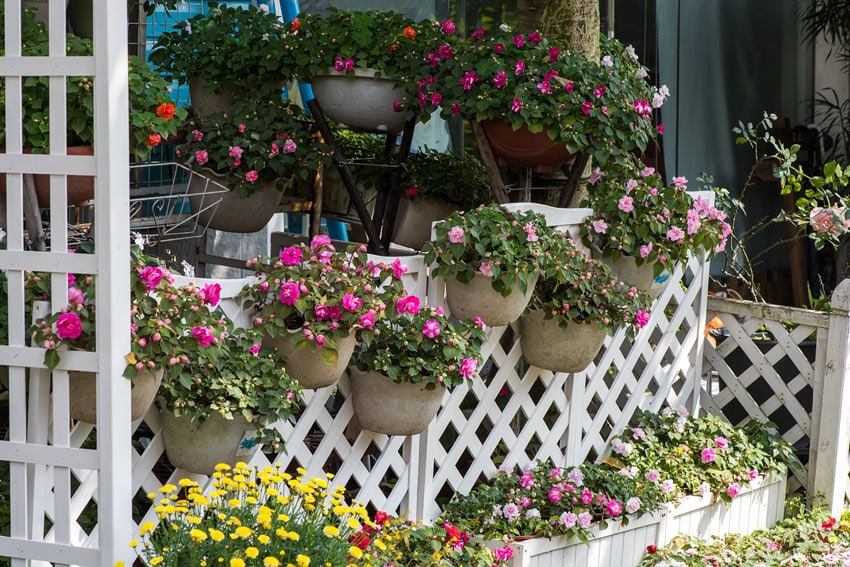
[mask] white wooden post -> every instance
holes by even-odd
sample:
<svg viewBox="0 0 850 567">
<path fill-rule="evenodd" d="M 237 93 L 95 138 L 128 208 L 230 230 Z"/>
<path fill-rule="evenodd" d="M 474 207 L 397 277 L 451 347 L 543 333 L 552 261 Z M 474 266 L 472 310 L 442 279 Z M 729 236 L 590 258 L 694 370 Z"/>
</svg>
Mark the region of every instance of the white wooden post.
<svg viewBox="0 0 850 567">
<path fill-rule="evenodd" d="M 820 416 L 812 416 L 819 422 L 811 426 L 817 431 L 817 445 L 812 444 L 810 451 L 816 456 L 814 469 L 810 471 L 809 493 L 813 496 L 815 505 L 826 506 L 835 514 L 840 514 L 844 507 L 850 461 L 847 456 L 850 451 L 850 385 L 847 380 L 850 368 L 850 280 L 845 279 L 838 286 L 831 297 L 832 312 L 829 326 L 827 346 L 827 360 L 824 371 Z"/>
</svg>

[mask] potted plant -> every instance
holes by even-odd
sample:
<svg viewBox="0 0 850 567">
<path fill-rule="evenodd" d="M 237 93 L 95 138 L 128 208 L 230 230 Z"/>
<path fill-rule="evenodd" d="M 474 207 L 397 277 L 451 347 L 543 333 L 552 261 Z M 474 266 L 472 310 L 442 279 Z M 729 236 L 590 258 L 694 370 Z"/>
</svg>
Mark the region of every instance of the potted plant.
<svg viewBox="0 0 850 567">
<path fill-rule="evenodd" d="M 593 259 L 581 249 L 576 247 L 568 234 L 560 234 L 554 239 L 545 257 L 543 274 L 537 283 L 528 306 L 519 320 L 523 357 L 536 366 L 559 372 L 579 372 L 592 362 L 602 347 L 605 337 L 619 326 L 628 325 L 630 329 L 639 329 L 647 324 L 652 301 L 649 295 L 624 282 L 603 262 Z"/>
<path fill-rule="evenodd" d="M 273 353 L 261 348 L 262 336 L 258 330 L 235 329 L 225 317 L 216 322 L 226 328 L 222 331 L 215 321 L 193 328 L 190 336 L 196 341 L 197 349 L 193 357 L 168 369 L 157 399 L 163 428 L 163 440 L 169 460 L 174 466 L 199 474 L 212 475 L 218 462 L 234 464 L 241 460 L 248 460 L 263 444 L 271 444 L 277 453 L 280 442 L 273 424 L 280 421 L 292 421 L 301 404 L 300 386 L 287 372 Z"/>
<path fill-rule="evenodd" d="M 458 156 L 433 150 L 426 150 L 411 154 L 402 173 L 401 184 L 404 190 L 397 214 L 393 241 L 417 250 L 431 237 L 432 224 L 459 210 L 465 210 L 492 202 L 492 196 L 483 164 L 468 152 Z"/>
<path fill-rule="evenodd" d="M 423 431 L 438 412 L 445 392 L 463 384 L 467 384 L 476 376 L 486 335 L 481 320 L 452 320 L 438 307 L 421 306 L 417 296 L 402 296 L 392 305 L 388 305 L 389 314 L 369 329 L 363 329 L 359 334 L 362 344 L 354 353 L 351 361 L 352 399 L 355 416 L 362 427 L 370 431 L 392 435 L 413 435 Z"/>
<path fill-rule="evenodd" d="M 131 350 L 125 357 L 127 363 L 123 375 L 133 380 L 131 421 L 141 418 L 153 402 L 165 370 L 188 362 L 197 353 L 198 347 L 190 332 L 197 326 L 210 325 L 220 332 L 221 328 L 217 317 L 213 318 L 209 308 L 218 302 L 215 288 L 200 290 L 178 288 L 172 284 L 170 271 L 158 260 L 144 255 L 135 248 L 130 264 L 131 284 Z M 45 349 L 44 363 L 50 371 L 57 367 L 64 353 L 70 350 L 94 351 L 97 339 L 95 299 L 96 283 L 94 276 L 69 274 L 68 305 L 56 312 L 34 321 L 30 331 L 32 343 Z M 73 385 L 71 396 L 71 417 L 89 423 L 95 423 L 97 414 L 95 390 L 96 378 L 93 373 L 70 372 Z M 29 278 L 36 286 L 49 280 L 34 274 Z"/>
<path fill-rule="evenodd" d="M 297 36 L 298 78 L 312 84 L 314 94 L 324 114 L 332 120 L 351 128 L 367 131 L 397 133 L 401 131 L 406 121 L 417 117 L 420 108 L 416 101 L 414 78 L 422 74 L 426 53 L 436 50 L 442 36 L 454 34 L 454 25 L 449 22 L 440 28 L 428 20 L 418 23 L 398 13 L 390 11 L 347 11 L 331 8 L 326 15 L 302 13 L 291 25 Z"/>
<path fill-rule="evenodd" d="M 292 76 L 295 65 L 295 49 L 289 45 L 289 28 L 276 16 L 268 13 L 268 9 L 233 7 L 211 3 L 208 11 L 176 24 L 175 31 L 165 33 L 159 36 L 150 53 L 149 60 L 167 79 L 189 85 L 192 106 L 198 115 L 230 110 L 235 100 L 249 100 L 264 101 L 280 99 L 283 86 Z"/>
<path fill-rule="evenodd" d="M 703 196 L 693 197 L 687 190 L 687 178 L 674 176 L 672 183 L 665 186 L 659 174 L 651 167 L 632 163 L 621 167 L 609 168 L 604 171 L 595 170 L 590 179 L 589 195 L 582 205 L 592 208 L 594 213 L 585 219 L 581 232 L 584 243 L 610 261 L 621 278 L 643 290 L 648 290 L 657 275 L 673 271 L 678 263 L 686 260 L 690 254 L 703 253 L 712 254 L 723 250 L 730 232 L 725 213 L 712 206 Z"/>
<path fill-rule="evenodd" d="M 294 477 L 277 467 L 257 468 L 238 462 L 234 468 L 224 463 L 217 468 L 214 482 L 215 492 L 207 496 L 197 481 L 182 479 L 178 485 L 169 484 L 151 498 L 157 503 L 162 499 L 171 504 L 158 512 L 158 523 L 144 522 L 139 527 L 139 537 L 131 543 L 145 564 L 163 567 L 180 567 L 208 562 L 210 557 L 225 557 L 232 567 L 252 565 L 361 565 L 366 553 L 349 539 L 370 521 L 365 508 L 345 499 L 345 486 L 330 487 L 327 477 Z"/>
<path fill-rule="evenodd" d="M 211 113 L 203 117 L 195 117 L 187 123 L 186 142 L 177 147 L 178 155 L 186 158 L 194 172 L 189 181 L 188 191 L 192 208 L 199 213 L 199 223 L 211 228 L 233 232 L 255 232 L 265 226 L 274 213 L 293 177 L 305 180 L 319 165 L 330 165 L 331 147 L 319 141 L 310 131 L 310 125 L 301 109 L 289 100 L 237 103 L 230 113 Z M 213 202 L 207 193 L 210 183 L 230 190 L 217 202 Z"/>
<path fill-rule="evenodd" d="M 186 109 L 176 106 L 171 96 L 170 87 L 159 73 L 154 72 L 148 64 L 131 55 L 129 59 L 129 100 L 131 143 L 131 152 L 134 162 L 139 163 L 146 161 L 154 148 L 173 139 L 177 134 L 178 128 L 185 120 L 187 116 Z"/>
<path fill-rule="evenodd" d="M 514 166 L 552 168 L 568 162 L 575 154 L 585 154 L 601 164 L 618 159 L 634 150 L 644 150 L 656 134 L 651 119 L 652 110 L 662 105 L 667 89 L 655 90 L 645 79 L 648 71 L 638 63 L 634 50 L 625 48 L 616 40 L 601 36 L 600 61 L 588 61 L 582 54 L 567 49 L 537 32 L 521 33 L 504 25 L 495 30 L 476 29 L 465 43 L 451 46 L 451 56 L 441 56 L 445 50 L 439 52 L 418 82 L 419 98 L 427 112 L 439 109 L 444 117 L 458 115 L 467 120 L 481 123 L 495 155 Z"/>
<path fill-rule="evenodd" d="M 544 217 L 538 213 L 507 210 L 511 205 L 488 204 L 463 212 L 454 213 L 435 225 L 435 239 L 422 245 L 426 263 L 433 265 L 432 275 L 446 277 L 446 296 L 451 313 L 458 318 L 472 318 L 478 316 L 489 326 L 507 325 L 517 319 L 528 303 L 538 277 L 545 240 L 550 233 Z"/>
<path fill-rule="evenodd" d="M 252 311 L 254 327 L 264 332 L 264 344 L 281 354 L 289 372 L 306 388 L 321 388 L 335 384 L 347 366 L 355 346 L 355 331 L 360 328 L 372 329 L 384 315 L 384 298 L 378 295 L 380 284 L 386 285 L 384 292 L 389 299 L 400 292 L 402 269 L 399 263 L 392 266 L 369 261 L 363 245 L 353 245 L 344 250 L 336 250 L 327 236 L 317 235 L 310 243 L 284 247 L 276 259 L 260 256 L 248 261 L 247 266 L 256 271 L 258 282 L 243 289 L 246 307 Z"/>
</svg>

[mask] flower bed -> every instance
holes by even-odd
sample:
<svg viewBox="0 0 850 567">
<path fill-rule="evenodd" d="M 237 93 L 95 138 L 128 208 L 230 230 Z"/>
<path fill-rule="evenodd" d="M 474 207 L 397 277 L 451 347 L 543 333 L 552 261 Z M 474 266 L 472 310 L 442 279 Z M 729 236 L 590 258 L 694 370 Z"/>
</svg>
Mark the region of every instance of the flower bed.
<svg viewBox="0 0 850 567">
<path fill-rule="evenodd" d="M 529 567 L 555 565 L 582 565 L 598 567 L 633 567 L 638 565 L 646 554 L 649 546 L 661 547 L 670 543 L 677 534 L 682 533 L 701 538 L 724 535 L 733 532 L 743 534 L 770 527 L 783 518 L 786 481 L 784 475 L 776 474 L 755 481 L 734 498 L 731 503 L 716 502 L 711 495 L 686 497 L 679 505 L 665 504 L 657 511 L 633 520 L 626 525 L 621 522 L 610 523 L 606 529 L 592 528 L 588 534 L 589 540 L 586 544 L 574 536 L 538 537 L 508 544 L 513 553 L 509 567 Z M 505 545 L 502 541 L 488 540 L 487 545 L 494 549 Z"/>
</svg>

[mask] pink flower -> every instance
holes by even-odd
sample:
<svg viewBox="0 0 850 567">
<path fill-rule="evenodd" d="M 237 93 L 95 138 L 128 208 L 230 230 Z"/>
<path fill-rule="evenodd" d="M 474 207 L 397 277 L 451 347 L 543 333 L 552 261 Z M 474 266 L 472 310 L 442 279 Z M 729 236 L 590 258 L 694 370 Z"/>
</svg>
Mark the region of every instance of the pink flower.
<svg viewBox="0 0 850 567">
<path fill-rule="evenodd" d="M 613 517 L 618 516 L 622 513 L 623 507 L 621 503 L 617 501 L 612 499 L 613 500 L 608 501 L 606 508 L 606 514 Z"/>
<path fill-rule="evenodd" d="M 533 44 L 537 44 L 541 42 L 542 41 L 542 37 L 540 33 L 536 32 L 532 32 L 528 34 L 528 40 Z"/>
<path fill-rule="evenodd" d="M 287 139 L 284 143 L 283 148 L 284 153 L 288 154 L 293 153 L 297 150 L 297 146 L 295 142 L 291 139 Z"/>
<path fill-rule="evenodd" d="M 526 68 L 526 65 L 524 61 L 520 60 L 521 61 L 517 61 L 514 65 L 514 69 L 515 75 L 516 76 L 520 75 Z"/>
<path fill-rule="evenodd" d="M 478 78 L 474 70 L 470 71 L 466 71 L 464 74 L 464 77 L 460 79 L 460 81 L 464 90 L 470 90 L 474 83 L 478 81 Z"/>
<path fill-rule="evenodd" d="M 442 99 L 442 95 L 438 93 L 432 93 L 431 96 L 430 101 L 431 105 L 435 106 L 439 106 L 441 103 Z"/>
<path fill-rule="evenodd" d="M 618 206 L 619 210 L 625 213 L 631 213 L 634 209 L 633 201 L 634 201 L 633 197 L 629 196 L 624 196 L 619 199 Z"/>
<path fill-rule="evenodd" d="M 605 95 L 606 89 L 605 85 L 601 84 L 595 88 L 593 92 L 596 97 L 599 98 Z"/>
<path fill-rule="evenodd" d="M 456 244 L 464 242 L 464 229 L 459 226 L 453 226 L 448 233 L 448 237 L 450 242 Z"/>
<path fill-rule="evenodd" d="M 396 258 L 391 264 L 394 275 L 397 279 L 401 279 L 406 272 L 408 271 L 408 267 L 401 262 L 400 258 Z"/>
<path fill-rule="evenodd" d="M 502 88 L 506 85 L 507 81 L 507 73 L 503 70 L 499 70 L 495 75 L 493 81 L 496 88 Z"/>
<path fill-rule="evenodd" d="M 649 116 L 652 112 L 652 107 L 646 99 L 639 100 L 634 100 L 634 107 L 637 113 L 641 116 Z"/>
<path fill-rule="evenodd" d="M 548 498 L 550 502 L 559 502 L 562 497 L 562 493 L 560 489 L 556 486 L 550 489 L 548 493 Z"/>
<path fill-rule="evenodd" d="M 741 490 L 741 485 L 738 483 L 733 483 L 728 487 L 727 492 L 729 496 L 733 498 L 739 494 Z"/>
<path fill-rule="evenodd" d="M 345 294 L 342 299 L 342 304 L 343 308 L 350 312 L 354 312 L 358 310 L 362 307 L 363 303 L 362 299 L 357 297 L 352 294 Z"/>
<path fill-rule="evenodd" d="M 399 314 L 408 313 L 415 315 L 419 312 L 420 304 L 419 298 L 415 296 L 410 295 L 401 298 L 397 300 L 396 310 Z"/>
<path fill-rule="evenodd" d="M 710 463 L 716 461 L 716 453 L 714 449 L 710 447 L 704 448 L 701 452 L 701 459 L 703 463 Z"/>
<path fill-rule="evenodd" d="M 553 47 L 549 49 L 548 53 L 550 62 L 555 62 L 558 58 L 561 53 L 560 49 L 556 47 Z"/>
<path fill-rule="evenodd" d="M 418 194 L 418 189 L 416 185 L 412 185 L 405 190 L 405 194 L 407 197 L 412 199 L 414 197 Z"/>
<path fill-rule="evenodd" d="M 193 327 L 193 335 L 197 341 L 199 346 L 204 348 L 208 347 L 215 342 L 215 338 L 208 327 Z"/>
<path fill-rule="evenodd" d="M 658 135 L 663 135 L 664 133 L 664 126 L 661 124 L 659 124 L 656 128 Z"/>
<path fill-rule="evenodd" d="M 300 247 L 285 247 L 280 253 L 280 258 L 283 264 L 289 266 L 296 265 L 300 263 L 302 258 L 302 252 Z"/>
<path fill-rule="evenodd" d="M 289 305 L 295 304 L 301 293 L 298 285 L 294 283 L 286 283 L 281 286 L 281 290 L 279 294 L 279 301 L 284 304 Z"/>
<path fill-rule="evenodd" d="M 221 286 L 218 283 L 212 284 L 207 283 L 198 293 L 198 295 L 206 305 L 215 306 L 219 303 L 220 299 Z"/>
<path fill-rule="evenodd" d="M 506 546 L 500 548 L 494 549 L 494 556 L 497 561 L 502 561 L 506 562 L 513 557 L 513 551 L 511 547 L 506 545 Z"/>
<path fill-rule="evenodd" d="M 257 343 L 255 343 L 250 347 L 249 347 L 248 351 L 255 356 L 258 356 L 261 349 L 261 345 Z"/>
<path fill-rule="evenodd" d="M 331 316 L 331 310 L 326 304 L 320 303 L 315 305 L 313 310 L 317 320 L 322 321 L 329 319 Z"/>
<path fill-rule="evenodd" d="M 85 300 L 85 296 L 83 292 L 79 288 L 73 287 L 68 287 L 68 303 L 71 304 L 82 305 Z"/>
<path fill-rule="evenodd" d="M 480 265 L 479 270 L 481 274 L 487 277 L 493 277 L 494 274 L 492 270 L 492 266 L 490 262 L 484 262 Z"/>
<path fill-rule="evenodd" d="M 651 253 L 653 246 L 652 242 L 647 244 L 643 245 L 640 246 L 640 257 L 645 258 Z"/>
<path fill-rule="evenodd" d="M 573 81 L 567 81 L 564 86 L 565 92 L 569 94 L 573 92 L 574 92 L 574 85 Z"/>
<path fill-rule="evenodd" d="M 539 238 L 536 233 L 536 228 L 533 223 L 528 223 L 522 228 L 527 235 L 527 242 L 536 242 Z"/>
<path fill-rule="evenodd" d="M 649 313 L 645 310 L 639 309 L 636 314 L 635 319 L 635 324 L 638 328 L 642 328 L 647 325 L 650 319 Z"/>
<path fill-rule="evenodd" d="M 588 179 L 588 183 L 594 185 L 605 175 L 598 166 L 591 172 L 591 174 Z"/>
<path fill-rule="evenodd" d="M 650 469 L 645 475 L 645 477 L 648 481 L 652 482 L 656 482 L 661 479 L 660 478 L 660 472 L 654 469 Z"/>
<path fill-rule="evenodd" d="M 592 522 L 593 518 L 591 513 L 587 511 L 578 514 L 578 526 L 581 528 L 587 528 Z"/>
<path fill-rule="evenodd" d="M 253 184 L 254 183 L 258 180 L 259 176 L 257 171 L 255 170 L 251 170 L 247 172 L 246 171 L 245 177 L 246 181 Z"/>
<path fill-rule="evenodd" d="M 640 508 L 642 504 L 640 498 L 636 497 L 631 497 L 626 503 L 625 509 L 628 513 L 633 514 L 637 512 Z"/>
<path fill-rule="evenodd" d="M 669 479 L 665 479 L 661 484 L 661 486 L 662 492 L 666 493 L 670 493 L 674 491 L 675 489 L 675 485 L 673 481 Z"/>
<path fill-rule="evenodd" d="M 450 35 L 456 33 L 456 27 L 453 21 L 448 20 L 443 23 L 441 27 L 441 31 L 445 34 Z"/>
<path fill-rule="evenodd" d="M 144 284 L 148 291 L 153 291 L 159 284 L 164 276 L 162 267 L 148 266 L 138 271 L 139 278 Z"/>
<path fill-rule="evenodd" d="M 311 241 L 310 246 L 311 250 L 315 250 L 320 247 L 332 247 L 331 239 L 326 235 L 320 234 L 313 237 Z"/>
<path fill-rule="evenodd" d="M 716 446 L 721 449 L 726 449 L 728 446 L 728 440 L 721 436 L 717 436 L 714 441 Z"/>
<path fill-rule="evenodd" d="M 544 94 L 552 94 L 551 85 L 549 81 L 544 81 L 536 85 L 539 91 Z"/>
<path fill-rule="evenodd" d="M 521 109 L 522 104 L 522 100 L 517 98 L 513 98 L 511 106 L 511 110 L 514 112 L 519 112 Z"/>
<path fill-rule="evenodd" d="M 363 329 L 373 329 L 375 322 L 375 312 L 371 310 L 364 314 L 360 316 L 360 324 Z"/>
<path fill-rule="evenodd" d="M 203 165 L 207 163 L 209 159 L 208 152 L 204 150 L 199 150 L 195 152 L 195 158 L 198 164 L 199 165 Z"/>
<path fill-rule="evenodd" d="M 193 129 L 192 134 L 192 140 L 195 142 L 199 142 L 203 140 L 203 132 L 202 132 L 197 129 Z"/>
<path fill-rule="evenodd" d="M 685 235 L 684 231 L 680 227 L 673 226 L 667 231 L 666 236 L 669 240 L 676 242 L 683 240 Z"/>
<path fill-rule="evenodd" d="M 685 189 L 688 181 L 686 177 L 681 176 L 679 177 L 673 177 L 672 180 L 674 185 L 679 188 Z"/>
<path fill-rule="evenodd" d="M 523 488 L 529 488 L 534 485 L 533 473 L 529 472 L 522 473 L 519 484 Z"/>
<path fill-rule="evenodd" d="M 580 497 L 583 504 L 590 504 L 593 500 L 593 495 L 591 491 L 585 488 L 582 492 L 581 497 Z"/>
<path fill-rule="evenodd" d="M 240 133 L 244 133 L 246 126 L 245 124 L 239 124 L 238 126 L 238 130 Z"/>
<path fill-rule="evenodd" d="M 581 110 L 583 114 L 583 115 L 587 116 L 593 108 L 593 103 L 589 101 L 586 101 L 581 104 Z"/>
<path fill-rule="evenodd" d="M 440 324 L 434 319 L 429 319 L 424 325 L 422 331 L 423 335 L 429 338 L 434 338 L 439 335 L 440 331 Z"/>
<path fill-rule="evenodd" d="M 73 340 L 79 338 L 83 332 L 81 321 L 78 315 L 74 312 L 66 312 L 59 316 L 56 323 L 57 333 L 60 339 L 69 339 Z"/>
<path fill-rule="evenodd" d="M 608 226 L 603 219 L 599 219 L 592 222 L 592 226 L 594 231 L 598 234 L 606 234 Z"/>
<path fill-rule="evenodd" d="M 457 103 L 452 103 L 450 107 L 452 115 L 457 116 L 460 112 L 461 108 L 459 104 Z"/>
<path fill-rule="evenodd" d="M 476 359 L 471 357 L 465 359 L 461 362 L 460 371 L 461 376 L 465 378 L 470 378 L 476 373 L 478 364 Z"/>
<path fill-rule="evenodd" d="M 241 159 L 243 152 L 242 148 L 238 146 L 233 146 L 229 147 L 229 156 L 236 159 Z"/>
<path fill-rule="evenodd" d="M 754 469 L 753 469 L 749 471 L 748 470 L 748 475 L 751 481 L 755 480 L 758 478 L 759 474 L 758 470 Z"/>
</svg>

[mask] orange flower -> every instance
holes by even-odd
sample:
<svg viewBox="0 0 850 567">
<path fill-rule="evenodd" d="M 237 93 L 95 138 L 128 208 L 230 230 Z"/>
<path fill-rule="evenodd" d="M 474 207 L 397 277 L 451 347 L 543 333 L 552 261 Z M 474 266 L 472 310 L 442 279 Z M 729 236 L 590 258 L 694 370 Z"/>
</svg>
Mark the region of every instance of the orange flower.
<svg viewBox="0 0 850 567">
<path fill-rule="evenodd" d="M 404 30 L 403 35 L 407 38 L 411 40 L 415 40 L 416 34 L 416 33 L 415 29 L 411 26 L 407 26 Z"/>
<path fill-rule="evenodd" d="M 299 31 L 301 26 L 298 18 L 293 19 L 290 24 L 291 30 L 291 31 L 295 32 Z"/>
<path fill-rule="evenodd" d="M 146 142 L 148 146 L 152 147 L 156 147 L 161 143 L 162 139 L 160 134 L 156 133 L 152 133 L 148 135 Z"/>
<path fill-rule="evenodd" d="M 389 44 L 388 49 L 391 53 L 392 52 L 396 51 L 398 47 L 398 45 L 399 44 L 395 43 L 390 45 Z"/>
<path fill-rule="evenodd" d="M 173 118 L 175 111 L 175 105 L 171 103 L 165 103 L 158 106 L 156 111 L 156 115 L 160 118 L 167 120 L 171 120 Z"/>
</svg>

